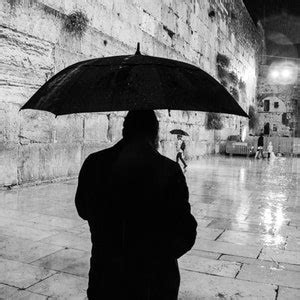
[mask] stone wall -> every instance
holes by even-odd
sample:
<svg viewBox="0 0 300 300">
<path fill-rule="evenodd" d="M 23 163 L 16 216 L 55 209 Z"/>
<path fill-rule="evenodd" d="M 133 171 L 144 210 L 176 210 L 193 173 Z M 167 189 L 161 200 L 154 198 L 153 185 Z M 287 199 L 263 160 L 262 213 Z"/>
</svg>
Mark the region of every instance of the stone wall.
<svg viewBox="0 0 300 300">
<path fill-rule="evenodd" d="M 230 62 L 227 71 L 234 72 L 237 78 L 245 83 L 241 91 L 237 85 L 238 100 L 245 109 L 254 101 L 256 90 L 257 68 L 257 59 L 262 43 L 262 30 L 254 25 L 241 0 L 83 0 L 0 0 L 0 187 L 76 176 L 85 157 L 90 153 L 109 146 L 120 139 L 124 113 L 96 114 L 85 114 L 55 117 L 49 113 L 29 110 L 19 112 L 19 109 L 42 84 L 54 74 L 73 63 L 90 58 L 134 53 L 137 42 L 141 42 L 141 53 L 169 58 L 191 63 L 200 67 L 218 79 L 216 58 L 219 53 L 227 56 Z M 174 137 L 167 132 L 176 127 L 184 128 L 192 137 L 187 141 L 189 158 L 215 152 L 215 136 L 219 140 L 226 139 L 227 135 L 239 132 L 241 117 L 223 116 L 224 129 L 216 133 L 212 130 L 205 130 L 205 113 L 198 112 L 160 111 L 161 143 L 161 152 L 174 158 Z M 73 11 L 81 11 L 88 18 L 88 25 L 81 36 L 66 31 L 64 23 Z"/>
</svg>

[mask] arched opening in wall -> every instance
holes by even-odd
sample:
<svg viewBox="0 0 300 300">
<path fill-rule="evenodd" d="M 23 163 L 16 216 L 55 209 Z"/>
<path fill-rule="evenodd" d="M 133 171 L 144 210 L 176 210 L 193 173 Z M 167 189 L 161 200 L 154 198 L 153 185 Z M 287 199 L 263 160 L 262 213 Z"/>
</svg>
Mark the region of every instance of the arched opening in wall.
<svg viewBox="0 0 300 300">
<path fill-rule="evenodd" d="M 264 100 L 264 112 L 268 112 L 270 109 L 270 100 Z"/>
<path fill-rule="evenodd" d="M 265 135 L 269 135 L 270 133 L 270 124 L 268 123 L 267 122 L 264 126 L 264 133 Z"/>
</svg>

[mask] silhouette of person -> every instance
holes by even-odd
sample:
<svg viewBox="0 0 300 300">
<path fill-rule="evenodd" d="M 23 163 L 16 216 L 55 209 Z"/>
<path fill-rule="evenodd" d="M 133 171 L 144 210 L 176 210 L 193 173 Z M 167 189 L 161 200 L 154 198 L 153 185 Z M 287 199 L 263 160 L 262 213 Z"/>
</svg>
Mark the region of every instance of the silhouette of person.
<svg viewBox="0 0 300 300">
<path fill-rule="evenodd" d="M 264 142 L 263 133 L 261 133 L 258 139 L 257 148 L 257 149 L 256 153 L 255 158 L 259 158 L 259 154 L 262 158 L 264 158 L 263 151 Z"/>
<path fill-rule="evenodd" d="M 159 125 L 154 111 L 130 111 L 125 118 L 123 128 L 123 139 L 112 147 L 89 155 L 81 168 L 75 200 L 76 205 L 79 216 L 88 221 L 91 233 L 92 249 L 90 262 L 89 283 L 87 294 L 89 299 L 121 299 L 142 300 L 177 299 L 180 280 L 177 259 L 191 249 L 195 241 L 197 224 L 190 211 L 190 205 L 188 201 L 189 194 L 184 175 L 177 163 L 161 155 L 157 151 Z"/>
</svg>

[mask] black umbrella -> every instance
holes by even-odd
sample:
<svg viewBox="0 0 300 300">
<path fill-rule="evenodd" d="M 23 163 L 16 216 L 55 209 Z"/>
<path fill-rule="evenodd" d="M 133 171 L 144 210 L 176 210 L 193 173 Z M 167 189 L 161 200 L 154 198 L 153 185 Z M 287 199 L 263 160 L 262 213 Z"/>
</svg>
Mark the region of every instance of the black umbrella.
<svg viewBox="0 0 300 300">
<path fill-rule="evenodd" d="M 145 109 L 161 109 L 207 111 L 248 116 L 226 89 L 217 81 L 204 71 L 192 65 L 185 63 L 163 58 L 141 55 L 138 48 L 136 54 L 129 56 L 121 56 L 93 59 L 74 64 L 66 68 L 54 76 L 41 87 L 21 109 L 33 109 L 49 111 L 57 115 L 76 113 L 136 110 Z"/>
<path fill-rule="evenodd" d="M 170 133 L 172 134 L 185 136 L 189 136 L 189 134 L 183 130 L 179 129 L 173 129 L 175 130 L 171 130 Z"/>
</svg>

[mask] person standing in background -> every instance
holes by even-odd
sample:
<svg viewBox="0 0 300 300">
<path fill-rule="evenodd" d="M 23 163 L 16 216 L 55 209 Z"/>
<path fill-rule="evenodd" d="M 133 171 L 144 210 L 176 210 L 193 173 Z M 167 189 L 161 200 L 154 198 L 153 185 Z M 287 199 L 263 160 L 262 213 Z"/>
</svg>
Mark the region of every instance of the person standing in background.
<svg viewBox="0 0 300 300">
<path fill-rule="evenodd" d="M 259 158 L 259 156 L 260 154 L 262 158 L 264 158 L 263 154 L 263 150 L 264 142 L 263 133 L 261 133 L 258 139 L 257 149 L 256 153 L 255 158 Z"/>
</svg>

